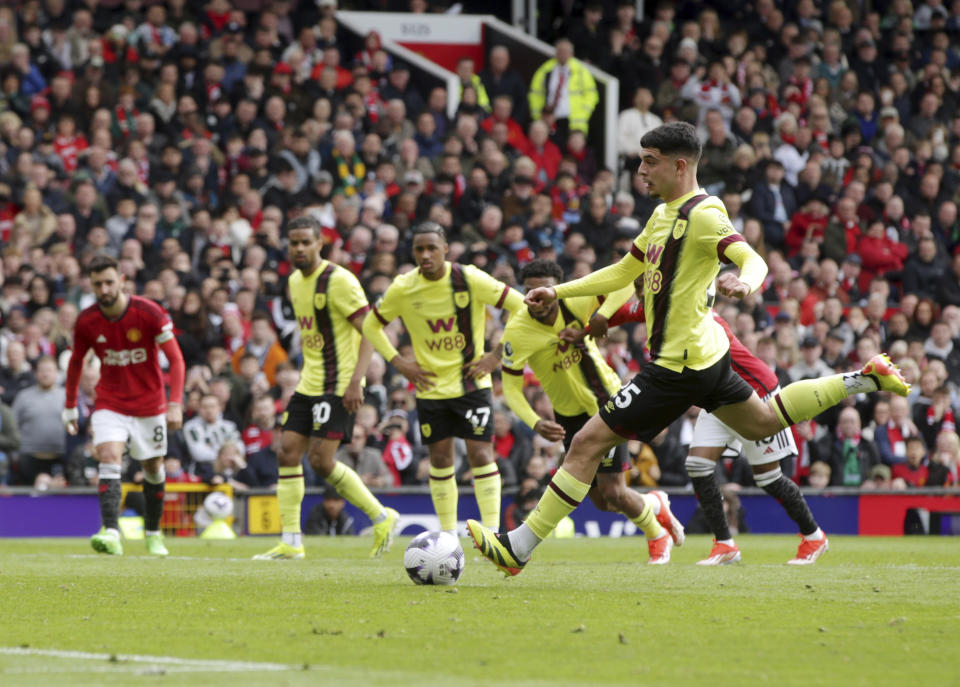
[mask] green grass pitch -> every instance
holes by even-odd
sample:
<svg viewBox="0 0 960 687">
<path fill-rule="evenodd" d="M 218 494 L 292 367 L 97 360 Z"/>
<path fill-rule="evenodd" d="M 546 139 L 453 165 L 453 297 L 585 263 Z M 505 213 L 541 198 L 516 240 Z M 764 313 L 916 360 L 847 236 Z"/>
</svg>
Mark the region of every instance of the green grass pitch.
<svg viewBox="0 0 960 687">
<path fill-rule="evenodd" d="M 367 559 L 369 538 L 307 538 L 307 560 L 280 562 L 248 560 L 271 545 L 272 539 L 249 538 L 226 542 L 170 539 L 170 559 L 147 559 L 141 542 L 126 542 L 126 557 L 110 558 L 93 554 L 85 540 L 4 540 L 0 546 L 0 685 L 17 685 L 442 685 L 446 687 L 504 685 L 893 685 L 960 685 L 955 648 L 960 619 L 960 550 L 955 539 L 930 537 L 888 539 L 832 537 L 832 549 L 813 567 L 794 568 L 783 564 L 797 550 L 795 536 L 740 536 L 745 563 L 712 569 L 693 565 L 709 551 L 709 539 L 691 536 L 666 567 L 647 566 L 643 538 L 548 541 L 522 575 L 508 580 L 469 548 L 465 572 L 456 588 L 413 586 L 401 563 L 406 537 L 381 561 Z"/>
</svg>

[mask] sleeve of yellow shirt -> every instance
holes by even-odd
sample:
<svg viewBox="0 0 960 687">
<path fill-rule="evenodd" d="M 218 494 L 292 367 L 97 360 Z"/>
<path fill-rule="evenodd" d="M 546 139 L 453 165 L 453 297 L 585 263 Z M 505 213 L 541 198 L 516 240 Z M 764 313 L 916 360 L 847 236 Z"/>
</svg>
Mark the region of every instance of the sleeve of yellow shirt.
<svg viewBox="0 0 960 687">
<path fill-rule="evenodd" d="M 761 256 L 755 252 L 741 236 L 737 234 L 740 238 L 727 244 L 723 251 L 723 256 L 728 261 L 737 264 L 740 269 L 740 279 L 750 287 L 750 293 L 757 291 L 762 284 L 767 274 L 768 269 L 767 265 Z"/>
<path fill-rule="evenodd" d="M 384 332 L 383 328 L 399 314 L 394 304 L 399 299 L 395 281 L 387 290 L 380 302 L 371 309 L 363 324 L 363 334 L 370 342 L 378 352 L 388 363 L 399 354 Z"/>
<path fill-rule="evenodd" d="M 611 294 L 627 287 L 633 288 L 633 282 L 644 270 L 643 254 L 635 255 L 639 250 L 633 250 L 619 261 L 587 276 L 574 281 L 561 284 L 555 287 L 557 298 L 564 298 L 578 296 L 601 295 Z"/>
<path fill-rule="evenodd" d="M 621 289 L 610 294 L 597 311 L 597 313 L 609 320 L 619 309 L 623 305 L 627 303 L 634 295 L 636 291 L 633 283 Z"/>
<path fill-rule="evenodd" d="M 523 372 L 503 367 L 502 386 L 508 404 L 511 409 L 524 423 L 533 429 L 541 418 L 529 404 L 523 392 Z"/>
</svg>

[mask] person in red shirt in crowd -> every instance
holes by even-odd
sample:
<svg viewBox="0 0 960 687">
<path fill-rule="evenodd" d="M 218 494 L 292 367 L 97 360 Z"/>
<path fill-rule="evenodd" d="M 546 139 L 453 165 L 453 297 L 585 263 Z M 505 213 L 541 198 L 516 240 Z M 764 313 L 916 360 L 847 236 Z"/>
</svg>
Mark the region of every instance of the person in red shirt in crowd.
<svg viewBox="0 0 960 687">
<path fill-rule="evenodd" d="M 552 182 L 557 174 L 562 157 L 562 154 L 558 146 L 549 140 L 549 127 L 542 121 L 538 120 L 531 123 L 529 129 L 529 144 L 526 149 L 526 155 L 531 158 L 537 166 L 537 180 L 543 183 Z"/>
<path fill-rule="evenodd" d="M 502 122 L 507 126 L 508 133 L 506 143 L 519 151 L 524 151 L 529 148 L 530 142 L 519 123 L 512 118 L 514 104 L 511 96 L 503 94 L 495 97 L 492 106 L 492 114 L 484 119 L 479 126 L 490 136 L 495 123 Z"/>
<path fill-rule="evenodd" d="M 856 251 L 862 258 L 863 267 L 859 279 L 859 285 L 862 292 L 866 292 L 872 279 L 876 276 L 885 276 L 889 273 L 898 273 L 902 271 L 905 259 L 908 253 L 907 246 L 892 239 L 887 235 L 885 226 L 882 221 L 875 221 L 869 227 L 865 235 L 861 236 Z"/>
<path fill-rule="evenodd" d="M 787 257 L 792 258 L 798 254 L 804 241 L 812 240 L 819 244 L 823 242 L 825 231 L 829 217 L 829 207 L 826 199 L 819 195 L 812 195 L 804 204 L 801 209 L 794 213 L 791 219 L 791 223 L 785 238 L 785 243 L 787 250 Z"/>
<path fill-rule="evenodd" d="M 381 433 L 386 442 L 383 452 L 383 459 L 393 478 L 393 486 L 398 486 L 417 483 L 417 467 L 414 461 L 414 453 L 407 436 L 409 425 L 407 414 L 404 410 L 393 410 L 388 413 L 382 426 Z"/>
<path fill-rule="evenodd" d="M 926 446 L 922 438 L 917 435 L 906 439 L 906 462 L 895 464 L 892 468 L 892 476 L 894 480 L 901 479 L 910 487 L 922 487 L 926 485 L 929 474 L 927 463 L 927 453 Z"/>
<path fill-rule="evenodd" d="M 101 377 L 96 389 L 96 405 L 90 421 L 99 462 L 99 497 L 103 529 L 92 537 L 91 544 L 96 551 L 113 555 L 122 555 L 118 521 L 121 496 L 121 463 L 124 450 L 128 448 L 132 458 L 141 461 L 144 476 L 145 532 L 148 552 L 155 555 L 167 556 L 160 529 L 160 520 L 163 508 L 165 476 L 163 460 L 167 452 L 167 431 L 179 429 L 182 424 L 182 402 L 185 369 L 182 354 L 173 333 L 173 325 L 167 312 L 153 301 L 139 296 L 128 296 L 124 289 L 126 278 L 119 272 L 117 260 L 105 255 L 96 255 L 86 266 L 97 302 L 79 314 L 75 327 L 73 349 L 68 368 L 63 420 L 71 436 L 78 432 L 77 391 L 84 359 L 91 348 L 101 362 Z M 161 349 L 170 364 L 170 400 L 168 405 L 159 358 Z"/>
<path fill-rule="evenodd" d="M 65 172 L 71 174 L 77 169 L 79 156 L 90 146 L 84 134 L 76 134 L 75 118 L 69 113 L 60 114 L 57 124 L 57 132 L 54 141 L 54 151 L 62 160 Z"/>
<path fill-rule="evenodd" d="M 860 225 L 857 215 L 857 203 L 853 198 L 843 197 L 837 203 L 834 215 L 830 217 L 824 232 L 823 256 L 831 258 L 839 263 L 843 261 L 846 256 L 856 252 L 857 243 L 861 235 Z"/>
<path fill-rule="evenodd" d="M 246 427 L 241 436 L 245 447 L 245 451 L 248 456 L 257 452 L 271 448 L 273 444 L 273 432 L 276 421 L 276 408 L 274 399 L 268 395 L 262 395 L 254 401 L 251 417 L 251 424 Z"/>
</svg>

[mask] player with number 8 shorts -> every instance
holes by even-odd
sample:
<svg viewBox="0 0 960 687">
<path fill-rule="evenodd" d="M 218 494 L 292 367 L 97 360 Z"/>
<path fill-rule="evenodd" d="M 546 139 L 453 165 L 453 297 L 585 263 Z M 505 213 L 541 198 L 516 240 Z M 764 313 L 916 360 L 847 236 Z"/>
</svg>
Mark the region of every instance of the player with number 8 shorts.
<svg viewBox="0 0 960 687">
<path fill-rule="evenodd" d="M 280 448 L 277 497 L 282 527 L 281 541 L 267 552 L 253 556 L 259 560 L 303 559 L 305 555 L 301 529 L 301 506 L 305 491 L 302 458 L 305 452 L 313 469 L 347 500 L 365 513 L 373 524 L 374 542 L 370 557 L 379 557 L 391 547 L 399 514 L 393 509 L 383 507 L 354 470 L 334 458 L 342 439 L 352 435 L 353 414 L 363 402 L 362 384 L 372 353 L 371 344 L 361 339 L 360 330 L 369 306 L 361 284 L 351 272 L 321 257 L 323 242 L 320 223 L 309 215 L 293 219 L 288 226 L 288 248 L 290 262 L 295 269 L 287 283 L 301 339 L 303 362 L 299 383 L 284 413 Z"/>
<path fill-rule="evenodd" d="M 454 465 L 454 437 L 465 439 L 481 520 L 494 530 L 499 529 L 501 482 L 492 447 L 491 373 L 500 362 L 499 349 L 484 355 L 484 333 L 488 305 L 514 313 L 524 305 L 521 294 L 473 266 L 453 264 L 446 260 L 448 245 L 443 227 L 428 221 L 413 230 L 413 250 L 418 269 L 396 278 L 364 323 L 364 333 L 381 355 L 416 387 L 418 417 L 422 439 L 430 450 L 430 487 L 433 504 L 443 530 L 456 534 L 458 493 Z M 382 329 L 400 315 L 413 343 L 415 361 L 400 355 Z"/>
<path fill-rule="evenodd" d="M 78 385 L 88 351 L 92 351 L 100 361 L 100 378 L 96 388 L 95 409 L 90 419 L 95 453 L 98 461 L 98 487 L 102 529 L 91 538 L 91 545 L 97 552 L 115 555 L 123 554 L 118 521 L 121 496 L 121 463 L 124 449 L 128 447 L 131 457 L 141 462 L 144 478 L 144 525 L 146 546 L 149 553 L 160 556 L 168 555 L 159 526 L 163 510 L 165 477 L 163 461 L 167 451 L 167 430 L 178 430 L 182 423 L 182 398 L 184 386 L 184 361 L 168 313 L 152 300 L 124 293 L 125 277 L 119 272 L 117 261 L 109 256 L 95 255 L 86 266 L 97 302 L 80 313 L 75 326 L 73 349 L 68 367 L 63 420 L 69 434 L 78 433 L 79 413 L 77 407 Z M 159 358 L 161 350 L 169 361 L 170 394 L 168 405 Z"/>
</svg>

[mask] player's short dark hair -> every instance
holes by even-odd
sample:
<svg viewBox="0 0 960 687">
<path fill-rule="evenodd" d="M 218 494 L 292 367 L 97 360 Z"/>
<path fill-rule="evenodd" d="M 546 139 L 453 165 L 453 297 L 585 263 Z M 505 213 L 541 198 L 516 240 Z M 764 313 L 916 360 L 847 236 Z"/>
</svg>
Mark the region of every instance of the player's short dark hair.
<svg viewBox="0 0 960 687">
<path fill-rule="evenodd" d="M 519 280 L 522 284 L 527 278 L 548 278 L 552 277 L 558 283 L 563 282 L 563 271 L 559 264 L 554 261 L 540 258 L 532 261 L 522 268 L 519 275 Z"/>
<path fill-rule="evenodd" d="M 414 236 L 432 233 L 438 234 L 443 241 L 447 242 L 447 236 L 446 231 L 439 223 L 431 221 L 425 221 L 415 227 L 412 231 L 411 235 Z"/>
<path fill-rule="evenodd" d="M 319 221 L 313 217 L 308 215 L 303 215 L 296 218 L 288 224 L 288 232 L 299 229 L 308 229 L 312 231 L 316 238 L 320 238 L 322 231 L 322 229 Z"/>
<path fill-rule="evenodd" d="M 673 155 L 689 157 L 695 162 L 699 160 L 702 148 L 694 126 L 686 122 L 673 122 L 659 126 L 646 133 L 641 140 L 641 147 L 646 148 L 654 148 L 666 155 Z"/>
<path fill-rule="evenodd" d="M 270 315 L 266 312 L 262 310 L 255 310 L 251 316 L 251 323 L 255 321 L 265 321 L 272 326 L 273 325 L 273 321 Z"/>
<path fill-rule="evenodd" d="M 118 261 L 113 257 L 106 254 L 98 253 L 87 263 L 86 270 L 87 274 L 90 275 L 112 268 L 118 270 Z"/>
</svg>

